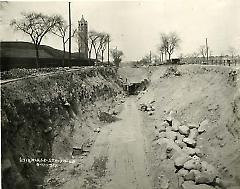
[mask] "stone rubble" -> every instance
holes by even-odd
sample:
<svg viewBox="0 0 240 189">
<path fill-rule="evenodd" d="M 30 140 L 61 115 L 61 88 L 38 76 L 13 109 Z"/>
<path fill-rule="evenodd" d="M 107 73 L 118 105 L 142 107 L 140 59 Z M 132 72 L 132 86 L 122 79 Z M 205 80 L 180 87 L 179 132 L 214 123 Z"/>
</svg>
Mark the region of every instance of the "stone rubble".
<svg viewBox="0 0 240 189">
<path fill-rule="evenodd" d="M 202 160 L 203 155 L 204 155 L 198 147 L 197 141 L 197 137 L 206 131 L 209 126 L 209 122 L 207 119 L 202 121 L 200 124 L 193 123 L 183 124 L 178 120 L 176 118 L 176 111 L 170 111 L 170 112 L 159 126 L 155 126 L 158 143 L 160 145 L 167 145 L 165 158 L 173 161 L 176 171 L 175 171 L 181 181 L 182 181 L 181 188 L 186 189 L 209 189 L 214 188 L 213 186 L 218 184 L 215 182 L 219 180 L 217 171 L 214 166 L 205 161 Z M 161 184 L 161 188 L 167 188 L 169 184 L 165 183 L 163 187 Z M 152 106 L 148 106 L 144 111 L 152 111 L 152 109 L 147 109 Z"/>
<path fill-rule="evenodd" d="M 179 128 L 179 133 L 187 136 L 189 134 L 190 130 L 187 126 L 183 125 L 184 126 L 179 126 L 179 127 L 178 130 Z"/>
</svg>

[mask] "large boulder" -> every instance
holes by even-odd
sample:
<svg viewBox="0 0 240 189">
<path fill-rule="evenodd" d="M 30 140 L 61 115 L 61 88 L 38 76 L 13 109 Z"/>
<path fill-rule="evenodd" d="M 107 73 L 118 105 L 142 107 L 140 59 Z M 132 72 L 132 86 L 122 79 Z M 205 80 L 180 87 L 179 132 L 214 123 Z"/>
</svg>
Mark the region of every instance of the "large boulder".
<svg viewBox="0 0 240 189">
<path fill-rule="evenodd" d="M 206 131 L 209 126 L 209 122 L 207 119 L 201 122 L 199 127 L 198 130 L 199 134 L 200 134 Z"/>
<path fill-rule="evenodd" d="M 180 156 L 179 156 L 174 159 L 174 163 L 175 167 L 179 168 L 184 166 L 185 163 L 190 160 L 190 157 L 186 155 L 182 155 Z"/>
<path fill-rule="evenodd" d="M 212 165 L 205 161 L 203 161 L 201 162 L 202 166 L 202 171 L 206 171 L 212 173 L 217 174 L 217 172 L 216 168 Z"/>
<path fill-rule="evenodd" d="M 217 176 L 217 172 L 216 168 L 212 165 L 205 161 L 202 161 L 201 164 L 201 173 L 197 175 L 195 179 L 196 183 L 203 184 L 207 184 L 212 183 Z"/>
<path fill-rule="evenodd" d="M 187 154 L 191 156 L 195 155 L 196 152 L 195 149 L 188 147 L 183 147 L 182 150 Z"/>
<path fill-rule="evenodd" d="M 190 138 L 194 140 L 196 140 L 198 135 L 198 130 L 195 128 L 191 129 L 190 128 L 190 132 L 188 138 Z"/>
<path fill-rule="evenodd" d="M 201 172 L 198 170 L 191 170 L 184 176 L 184 180 L 189 181 L 195 181 L 195 175 L 197 175 Z"/>
<path fill-rule="evenodd" d="M 195 147 L 196 145 L 196 141 L 190 138 L 184 138 L 183 141 L 184 142 L 188 145 L 186 146 Z"/>
<path fill-rule="evenodd" d="M 185 139 L 185 135 L 183 135 L 178 132 L 177 133 L 177 139 L 182 141 L 183 139 L 184 137 Z"/>
<path fill-rule="evenodd" d="M 183 166 L 185 169 L 190 170 L 194 169 L 195 170 L 200 170 L 201 169 L 201 165 L 200 161 L 194 160 L 195 159 L 191 159 L 187 161 L 186 161 Z"/>
<path fill-rule="evenodd" d="M 171 147 L 174 153 L 174 156 L 178 157 L 178 155 L 179 157 L 182 153 L 183 155 L 182 150 L 178 145 L 176 145 L 174 141 L 167 138 L 162 138 L 158 139 L 158 144 L 162 146 L 164 146 Z"/>
<path fill-rule="evenodd" d="M 181 186 L 182 186 L 183 189 L 214 189 L 214 187 L 204 184 L 201 184 L 197 185 L 192 181 L 186 181 L 184 182 L 183 182 Z"/>
<path fill-rule="evenodd" d="M 213 175 L 205 171 L 201 172 L 199 172 L 199 173 L 195 175 L 195 182 L 198 184 L 209 184 L 213 183 L 213 182 L 216 177 L 216 176 Z"/>
<path fill-rule="evenodd" d="M 195 175 L 193 171 L 194 170 L 190 170 L 184 177 L 184 180 L 189 181 L 194 181 L 195 179 Z"/>
<path fill-rule="evenodd" d="M 190 130 L 187 126 L 183 125 L 184 126 L 179 126 L 178 131 L 179 129 L 179 133 L 184 135 L 188 135 Z"/>
<path fill-rule="evenodd" d="M 180 176 L 185 177 L 189 172 L 189 171 L 183 168 L 182 168 L 176 173 Z"/>
<path fill-rule="evenodd" d="M 177 119 L 173 119 L 172 122 L 172 130 L 174 131 L 178 131 L 178 129 L 181 124 Z"/>
</svg>

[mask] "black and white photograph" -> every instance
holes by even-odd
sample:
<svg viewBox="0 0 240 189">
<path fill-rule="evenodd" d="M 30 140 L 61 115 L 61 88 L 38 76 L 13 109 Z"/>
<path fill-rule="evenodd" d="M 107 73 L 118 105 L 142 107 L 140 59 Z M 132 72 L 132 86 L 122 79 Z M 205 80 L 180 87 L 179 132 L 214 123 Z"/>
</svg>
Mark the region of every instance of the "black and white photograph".
<svg viewBox="0 0 240 189">
<path fill-rule="evenodd" d="M 240 0 L 71 0 L 46 0 L 4 1 L 0 0 L 0 46 L 1 96 L 1 189 L 240 189 L 240 12 Z"/>
</svg>

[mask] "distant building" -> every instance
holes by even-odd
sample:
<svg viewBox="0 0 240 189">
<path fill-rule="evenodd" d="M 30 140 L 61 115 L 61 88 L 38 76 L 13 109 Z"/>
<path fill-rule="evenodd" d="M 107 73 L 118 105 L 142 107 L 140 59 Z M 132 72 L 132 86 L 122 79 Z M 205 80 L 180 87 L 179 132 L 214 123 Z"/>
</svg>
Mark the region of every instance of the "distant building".
<svg viewBox="0 0 240 189">
<path fill-rule="evenodd" d="M 79 53 L 82 58 L 88 58 L 88 23 L 83 17 L 83 15 L 80 21 L 78 21 L 78 43 Z"/>
</svg>

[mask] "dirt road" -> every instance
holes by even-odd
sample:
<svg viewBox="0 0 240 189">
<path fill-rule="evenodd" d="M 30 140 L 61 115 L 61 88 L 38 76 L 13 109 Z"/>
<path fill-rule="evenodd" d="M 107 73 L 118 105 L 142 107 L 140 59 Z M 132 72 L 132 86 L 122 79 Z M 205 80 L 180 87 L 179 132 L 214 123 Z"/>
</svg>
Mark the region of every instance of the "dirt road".
<svg viewBox="0 0 240 189">
<path fill-rule="evenodd" d="M 122 111 L 118 116 L 120 120 L 103 127 L 96 140 L 91 150 L 90 154 L 86 158 L 83 165 L 84 173 L 77 178 L 63 184 L 60 188 L 72 189 L 79 188 L 93 188 L 116 189 L 151 189 L 152 187 L 148 175 L 146 158 L 145 153 L 145 139 L 142 130 L 142 119 L 140 115 L 140 112 L 137 108 L 134 97 L 125 99 L 127 100 L 123 105 Z"/>
<path fill-rule="evenodd" d="M 136 189 L 150 189 L 151 185 L 149 180 L 147 176 L 147 169 L 145 153 L 145 149 L 144 137 L 142 131 L 142 119 L 137 108 L 133 98 L 130 98 L 125 102 L 123 111 L 120 116 L 122 120 L 111 125 L 112 131 L 108 138 L 110 144 L 109 151 L 109 160 L 107 165 L 107 169 L 110 170 L 110 174 L 112 177 L 112 181 L 103 188 L 110 189 Z"/>
</svg>

